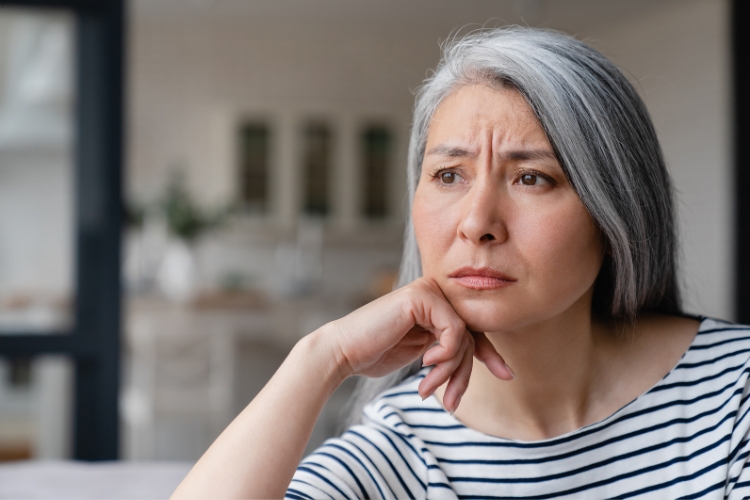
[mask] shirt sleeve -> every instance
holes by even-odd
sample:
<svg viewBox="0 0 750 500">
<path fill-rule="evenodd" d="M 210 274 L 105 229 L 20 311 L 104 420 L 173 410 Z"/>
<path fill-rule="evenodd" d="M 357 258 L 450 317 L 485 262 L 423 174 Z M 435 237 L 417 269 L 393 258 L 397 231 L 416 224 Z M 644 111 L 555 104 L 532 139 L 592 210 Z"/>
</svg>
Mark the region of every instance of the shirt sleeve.
<svg viewBox="0 0 750 500">
<path fill-rule="evenodd" d="M 389 429 L 372 426 L 354 426 L 339 438 L 328 440 L 317 450 L 302 461 L 294 476 L 285 497 L 294 500 L 354 498 L 362 499 L 409 498 L 424 498 L 426 494 L 426 481 L 427 469 L 421 456 L 405 437 Z"/>
<path fill-rule="evenodd" d="M 724 497 L 729 500 L 740 500 L 750 498 L 750 382 L 746 382 L 736 417 L 729 458 L 729 468 Z M 749 372 L 747 365 L 744 373 Z"/>
</svg>

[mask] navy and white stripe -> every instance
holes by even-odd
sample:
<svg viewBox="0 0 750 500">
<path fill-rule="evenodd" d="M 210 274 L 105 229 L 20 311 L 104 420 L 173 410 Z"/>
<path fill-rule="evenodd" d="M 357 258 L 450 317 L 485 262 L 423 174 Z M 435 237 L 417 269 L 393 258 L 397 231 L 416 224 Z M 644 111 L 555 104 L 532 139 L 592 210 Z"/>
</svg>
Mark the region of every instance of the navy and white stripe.
<svg viewBox="0 0 750 500">
<path fill-rule="evenodd" d="M 498 438 L 467 428 L 443 409 L 434 396 L 423 402 L 417 393 L 417 385 L 425 371 L 386 392 L 365 409 L 365 424 L 350 428 L 342 437 L 329 440 L 299 465 L 286 497 L 294 499 L 327 498 L 508 498 L 515 499 L 582 498 L 697 498 L 738 499 L 750 497 L 750 467 L 746 467 L 750 456 L 750 328 L 705 318 L 695 339 L 677 366 L 650 390 L 600 422 L 551 439 L 527 442 Z"/>
</svg>

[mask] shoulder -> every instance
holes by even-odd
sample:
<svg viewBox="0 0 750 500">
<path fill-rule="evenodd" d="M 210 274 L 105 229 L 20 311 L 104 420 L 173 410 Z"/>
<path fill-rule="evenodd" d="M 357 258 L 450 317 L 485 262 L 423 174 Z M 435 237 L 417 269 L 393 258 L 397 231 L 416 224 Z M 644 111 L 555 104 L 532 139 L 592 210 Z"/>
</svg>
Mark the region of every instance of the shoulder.
<svg viewBox="0 0 750 500">
<path fill-rule="evenodd" d="M 750 397 L 750 326 L 707 318 L 702 322 L 700 331 L 685 358 L 678 368 L 687 373 L 694 372 L 692 378 L 702 381 L 703 388 L 702 394 L 696 397 L 713 399 L 712 394 L 721 395 L 721 399 L 711 404 L 708 412 L 723 416 L 729 429 L 725 438 L 727 440 L 726 457 L 728 467 L 725 498 L 747 498 L 746 490 L 750 485 Z"/>
<path fill-rule="evenodd" d="M 737 324 L 726 320 L 708 317 L 700 317 L 700 327 L 698 335 L 704 337 L 714 337 L 721 336 L 737 338 L 744 337 L 750 339 L 750 325 Z"/>
<path fill-rule="evenodd" d="M 454 435 L 456 430 L 466 429 L 444 407 L 435 395 L 423 400 L 418 393 L 418 386 L 420 382 L 429 372 L 433 368 L 429 367 L 423 369 L 400 384 L 382 393 L 364 408 L 364 424 L 381 429 L 386 428 L 410 440 L 416 445 L 422 446 L 425 441 L 443 441 L 449 434 Z"/>
<path fill-rule="evenodd" d="M 750 326 L 738 324 L 711 318 L 702 318 L 698 332 L 680 364 L 681 369 L 688 369 L 712 366 L 736 366 L 740 363 L 745 364 L 750 360 Z"/>
<path fill-rule="evenodd" d="M 420 440 L 412 431 L 404 415 L 409 415 L 412 409 L 419 409 L 423 403 L 415 388 L 425 373 L 420 373 L 381 394 L 364 409 L 364 424 L 352 426 L 340 437 L 328 440 L 317 450 L 302 461 L 290 486 L 289 493 L 315 497 L 330 495 L 334 497 L 379 498 L 423 497 L 428 486 L 428 459 L 425 455 L 427 451 Z"/>
<path fill-rule="evenodd" d="M 750 326 L 737 324 L 722 320 L 705 317 L 692 318 L 658 315 L 648 317 L 639 322 L 637 333 L 628 352 L 643 362 L 642 371 L 658 373 L 684 372 L 697 376 L 745 363 L 750 360 Z"/>
<path fill-rule="evenodd" d="M 697 390 L 705 390 L 718 384 L 724 387 L 730 382 L 736 385 L 743 385 L 747 380 L 750 364 L 750 326 L 737 324 L 712 318 L 701 318 L 700 326 L 691 343 L 667 378 L 692 381 Z"/>
<path fill-rule="evenodd" d="M 423 401 L 418 392 L 418 386 L 421 381 L 429 372 L 430 368 L 424 368 L 417 373 L 409 377 L 397 385 L 381 393 L 364 408 L 364 415 L 365 423 L 380 425 L 395 429 L 408 427 L 409 414 L 426 410 L 435 413 L 446 412 L 442 407 L 435 408 L 427 401 Z"/>
<path fill-rule="evenodd" d="M 710 406 L 716 410 L 720 408 L 724 415 L 744 413 L 743 407 L 747 400 L 746 396 L 750 388 L 750 327 L 710 318 L 702 318 L 700 327 L 690 346 L 672 371 L 651 391 L 652 395 L 669 400 L 679 400 L 688 403 L 695 403 L 695 408 L 703 408 Z"/>
<path fill-rule="evenodd" d="M 636 404 L 627 406 L 632 411 L 645 411 L 652 418 L 659 416 L 661 420 L 688 423 L 692 426 L 704 426 L 712 417 L 722 420 L 721 433 L 733 432 L 730 425 L 744 410 L 749 385 L 750 365 L 750 327 L 710 318 L 702 318 L 697 332 L 693 331 L 691 344 L 684 348 L 679 357 L 674 357 L 669 370 L 657 383 L 635 400 Z"/>
</svg>

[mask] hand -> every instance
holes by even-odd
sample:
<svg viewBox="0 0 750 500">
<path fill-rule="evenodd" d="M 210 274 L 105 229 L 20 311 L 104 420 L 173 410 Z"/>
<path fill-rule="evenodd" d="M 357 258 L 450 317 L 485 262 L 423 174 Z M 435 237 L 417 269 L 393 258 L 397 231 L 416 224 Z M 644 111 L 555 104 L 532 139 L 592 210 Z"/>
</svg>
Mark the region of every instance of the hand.
<svg viewBox="0 0 750 500">
<path fill-rule="evenodd" d="M 434 369 L 419 383 L 419 394 L 423 399 L 431 395 L 438 387 L 448 382 L 442 404 L 450 411 L 455 411 L 468 385 L 474 357 L 483 362 L 496 377 L 509 381 L 513 376 L 501 357 L 483 333 L 469 331 L 453 309 L 436 283 L 431 279 L 421 278 L 360 308 L 345 317 L 326 325 L 327 336 L 339 352 L 342 368 L 348 375 L 383 376 L 412 362 L 422 355 L 424 365 L 435 365 Z"/>
</svg>

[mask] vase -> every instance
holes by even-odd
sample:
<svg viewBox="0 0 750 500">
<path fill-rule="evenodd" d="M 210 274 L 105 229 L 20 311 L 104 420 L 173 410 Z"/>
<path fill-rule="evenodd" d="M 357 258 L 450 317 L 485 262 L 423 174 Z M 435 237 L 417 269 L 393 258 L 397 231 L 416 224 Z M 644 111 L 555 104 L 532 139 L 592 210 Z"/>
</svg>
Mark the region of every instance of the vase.
<svg viewBox="0 0 750 500">
<path fill-rule="evenodd" d="M 196 266 L 194 253 L 192 247 L 182 240 L 174 240 L 168 244 L 166 251 L 157 276 L 157 283 L 162 293 L 171 300 L 178 303 L 186 303 L 195 297 L 196 289 Z"/>
</svg>

